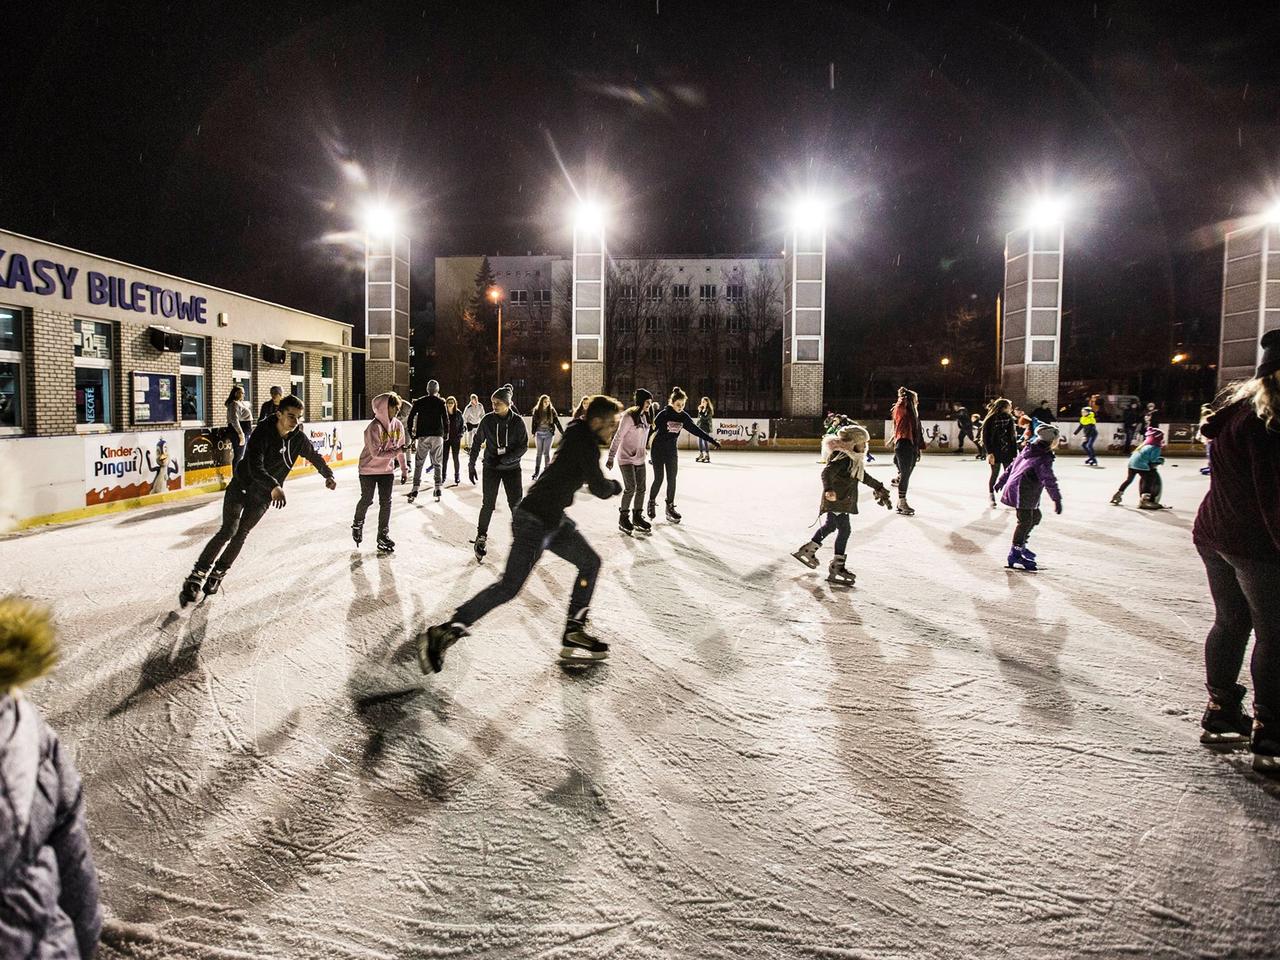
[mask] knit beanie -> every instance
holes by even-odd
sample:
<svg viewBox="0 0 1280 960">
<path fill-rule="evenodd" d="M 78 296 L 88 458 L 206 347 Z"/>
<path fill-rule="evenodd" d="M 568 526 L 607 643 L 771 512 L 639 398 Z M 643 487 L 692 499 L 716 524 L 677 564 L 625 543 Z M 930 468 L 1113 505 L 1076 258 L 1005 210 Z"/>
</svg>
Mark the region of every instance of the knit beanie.
<svg viewBox="0 0 1280 960">
<path fill-rule="evenodd" d="M 1035 435 L 1037 440 L 1049 445 L 1052 445 L 1059 437 L 1059 431 L 1053 424 L 1043 423 L 1036 428 Z"/>
<path fill-rule="evenodd" d="M 1163 431 L 1158 428 L 1152 427 L 1147 429 L 1145 436 L 1145 440 L 1146 444 L 1154 446 L 1163 446 L 1165 436 Z"/>
<path fill-rule="evenodd" d="M 633 401 L 633 405 L 638 408 L 643 408 L 645 403 L 653 399 L 651 392 L 643 388 L 637 388 L 634 392 Z"/>
<path fill-rule="evenodd" d="M 1280 369 L 1280 329 L 1273 329 L 1265 334 L 1261 339 L 1262 357 L 1255 374 L 1257 378 L 1266 377 Z"/>
<path fill-rule="evenodd" d="M 491 401 L 500 401 L 508 405 L 511 403 L 511 388 L 504 386 L 495 390 L 491 396 Z"/>
</svg>

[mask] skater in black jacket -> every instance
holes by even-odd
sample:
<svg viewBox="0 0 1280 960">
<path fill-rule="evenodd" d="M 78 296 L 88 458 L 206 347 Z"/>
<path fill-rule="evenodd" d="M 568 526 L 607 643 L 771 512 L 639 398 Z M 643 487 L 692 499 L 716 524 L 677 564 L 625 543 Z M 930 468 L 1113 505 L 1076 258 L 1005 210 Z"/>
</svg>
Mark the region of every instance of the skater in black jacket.
<svg viewBox="0 0 1280 960">
<path fill-rule="evenodd" d="M 980 431 L 990 470 L 988 488 L 991 507 L 996 507 L 995 492 L 995 484 L 1002 471 L 1012 464 L 1018 453 L 1016 426 L 1012 413 L 1012 404 L 1008 399 L 999 398 L 992 402 L 991 411 L 983 422 Z"/>
<path fill-rule="evenodd" d="M 322 475 L 329 490 L 337 488 L 333 473 L 299 426 L 304 405 L 298 397 L 289 394 L 280 401 L 278 412 L 262 422 L 251 432 L 243 458 L 236 464 L 231 483 L 224 497 L 222 525 L 205 547 L 182 588 L 180 599 L 183 606 L 195 600 L 202 587 L 205 595 L 216 594 L 223 578 L 238 555 L 248 534 L 271 507 L 281 509 L 287 504 L 282 486 L 298 458 L 303 457 Z"/>
<path fill-rule="evenodd" d="M 445 448 L 449 441 L 449 416 L 445 402 L 439 394 L 439 382 L 433 379 L 426 384 L 426 394 L 412 401 L 411 409 L 405 425 L 410 443 L 415 451 L 415 463 L 412 488 L 406 498 L 412 503 L 418 495 L 424 464 L 430 461 L 434 482 L 433 496 L 436 501 L 440 499 L 443 479 Z"/>
<path fill-rule="evenodd" d="M 584 417 L 566 427 L 558 454 L 513 513 L 513 542 L 503 577 L 460 606 L 446 622 L 431 627 L 417 638 L 417 656 L 422 673 L 441 671 L 446 650 L 469 632 L 468 628 L 491 610 L 516 598 L 542 553 L 547 549 L 577 567 L 567 618 L 562 635 L 561 659 L 567 660 L 602 660 L 608 656 L 608 645 L 586 632 L 587 614 L 602 561 L 564 512 L 584 483 L 597 498 L 607 499 L 621 493 L 621 485 L 601 473 L 599 445 L 608 443 L 619 422 L 622 404 L 609 396 L 591 397 Z"/>
<path fill-rule="evenodd" d="M 473 543 L 477 561 L 482 560 L 486 551 L 488 527 L 496 505 L 499 487 L 505 490 L 509 508 L 514 512 L 522 497 L 521 459 L 527 451 L 529 440 L 527 430 L 522 419 L 510 407 L 510 394 L 505 386 L 495 391 L 491 398 L 493 410 L 480 421 L 471 444 L 469 464 L 469 478 L 472 484 L 477 483 L 476 463 L 483 446 L 484 450 L 482 491 L 483 499 L 478 521 L 477 536 Z"/>
<path fill-rule="evenodd" d="M 460 484 L 460 450 L 465 428 L 464 416 L 462 411 L 458 409 L 456 397 L 448 396 L 445 401 L 448 418 L 448 426 L 445 452 L 444 457 L 444 476 L 447 482 L 449 460 L 452 459 L 454 471 L 454 482 L 448 485 L 452 487 Z"/>
<path fill-rule="evenodd" d="M 651 461 L 654 471 L 654 478 L 648 494 L 647 512 L 650 520 L 656 517 L 656 499 L 663 485 L 664 473 L 667 482 L 666 497 L 666 520 L 678 524 L 682 518 L 675 508 L 675 500 L 678 460 L 677 444 L 681 430 L 687 430 L 695 436 L 708 443 L 718 451 L 721 447 L 721 443 L 701 429 L 685 410 L 688 395 L 678 386 L 673 388 L 667 406 L 655 417 L 651 440 Z"/>
</svg>

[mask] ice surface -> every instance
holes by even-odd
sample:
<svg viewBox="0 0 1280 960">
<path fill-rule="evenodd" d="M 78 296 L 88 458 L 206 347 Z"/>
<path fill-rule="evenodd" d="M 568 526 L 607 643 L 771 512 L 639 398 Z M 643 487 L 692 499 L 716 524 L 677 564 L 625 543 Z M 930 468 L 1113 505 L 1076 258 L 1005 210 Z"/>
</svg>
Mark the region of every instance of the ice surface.
<svg viewBox="0 0 1280 960">
<path fill-rule="evenodd" d="M 55 675 L 31 691 L 80 763 L 108 912 L 105 957 L 890 957 L 1277 956 L 1279 837 L 1277 789 L 1197 745 L 1202 640 L 1213 614 L 1188 527 L 1207 482 L 1192 459 L 1165 467 L 1167 511 L 1157 514 L 1107 504 L 1124 465 L 1108 458 L 1102 471 L 1060 459 L 1067 514 L 1047 517 L 1032 542 L 1048 570 L 1035 576 L 1003 569 L 1013 514 L 986 506 L 985 464 L 944 454 L 925 458 L 912 480 L 913 519 L 888 514 L 864 495 L 849 555 L 857 589 L 829 589 L 823 566 L 811 572 L 788 555 L 807 537 L 820 492 L 814 454 L 737 453 L 680 463 L 681 527 L 658 522 L 648 542 L 618 534 L 614 505 L 581 495 L 570 512 L 606 560 L 591 620 L 613 649 L 609 665 L 568 675 L 555 662 L 571 573 L 548 555 L 520 599 L 479 624 L 449 655 L 444 674 L 423 679 L 411 658 L 411 636 L 493 578 L 510 543 L 506 503 L 498 507 L 485 566 L 470 559 L 479 490 L 467 485 L 408 506 L 396 487 L 393 560 L 353 551 L 347 532 L 357 491 L 355 471 L 340 471 L 332 494 L 315 477 L 288 483 L 289 507 L 262 520 L 217 598 L 175 614 L 179 585 L 219 517 L 220 497 L 137 511 L 0 541 L 0 587 L 52 600 L 64 631 L 65 655 Z M 883 457 L 871 470 L 886 481 L 893 467 Z"/>
</svg>

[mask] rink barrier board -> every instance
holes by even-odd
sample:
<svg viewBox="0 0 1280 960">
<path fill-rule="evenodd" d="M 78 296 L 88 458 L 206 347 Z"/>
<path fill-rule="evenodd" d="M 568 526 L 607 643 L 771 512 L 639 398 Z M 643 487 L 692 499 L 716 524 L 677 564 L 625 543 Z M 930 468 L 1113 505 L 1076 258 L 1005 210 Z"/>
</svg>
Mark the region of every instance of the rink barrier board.
<svg viewBox="0 0 1280 960">
<path fill-rule="evenodd" d="M 1205 447 L 1197 439 L 1196 424 L 1170 423 L 1161 426 L 1166 435 L 1166 451 L 1172 454 L 1185 455 L 1204 454 Z M 926 452 L 949 452 L 955 455 L 957 430 L 955 421 L 924 420 L 922 426 L 927 443 Z M 1127 456 L 1123 451 L 1124 425 L 1114 422 L 1099 422 L 1095 451 L 1100 456 Z M 1056 451 L 1083 455 L 1084 433 L 1074 434 L 1078 422 L 1061 422 L 1057 424 L 1062 434 Z M 880 447 L 887 451 L 892 450 L 893 425 L 891 420 L 884 420 L 885 438 Z M 965 439 L 965 451 L 977 451 L 972 441 Z M 1134 440 L 1135 449 L 1142 444 L 1142 433 L 1136 433 Z"/>
</svg>

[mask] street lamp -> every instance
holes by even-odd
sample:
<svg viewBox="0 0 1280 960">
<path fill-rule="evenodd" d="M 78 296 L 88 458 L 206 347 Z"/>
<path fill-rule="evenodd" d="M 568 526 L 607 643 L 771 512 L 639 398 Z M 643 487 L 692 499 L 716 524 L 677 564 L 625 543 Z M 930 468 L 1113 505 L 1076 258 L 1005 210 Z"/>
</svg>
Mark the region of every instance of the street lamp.
<svg viewBox="0 0 1280 960">
<path fill-rule="evenodd" d="M 503 385 L 502 368 L 502 290 L 496 286 L 491 286 L 487 292 L 487 296 L 491 303 L 495 304 L 497 309 L 497 381 L 499 385 Z"/>
<path fill-rule="evenodd" d="M 571 368 L 571 364 L 567 361 L 563 361 L 560 365 L 560 369 L 564 372 L 569 372 Z"/>
<path fill-rule="evenodd" d="M 947 375 L 951 361 L 949 357 L 944 356 L 940 360 L 940 364 L 943 370 L 943 403 L 944 409 L 947 405 L 948 399 L 948 379 Z"/>
<path fill-rule="evenodd" d="M 1172 356 L 1170 363 L 1176 365 L 1182 363 L 1189 359 L 1189 355 L 1183 352 L 1179 352 Z"/>
</svg>

